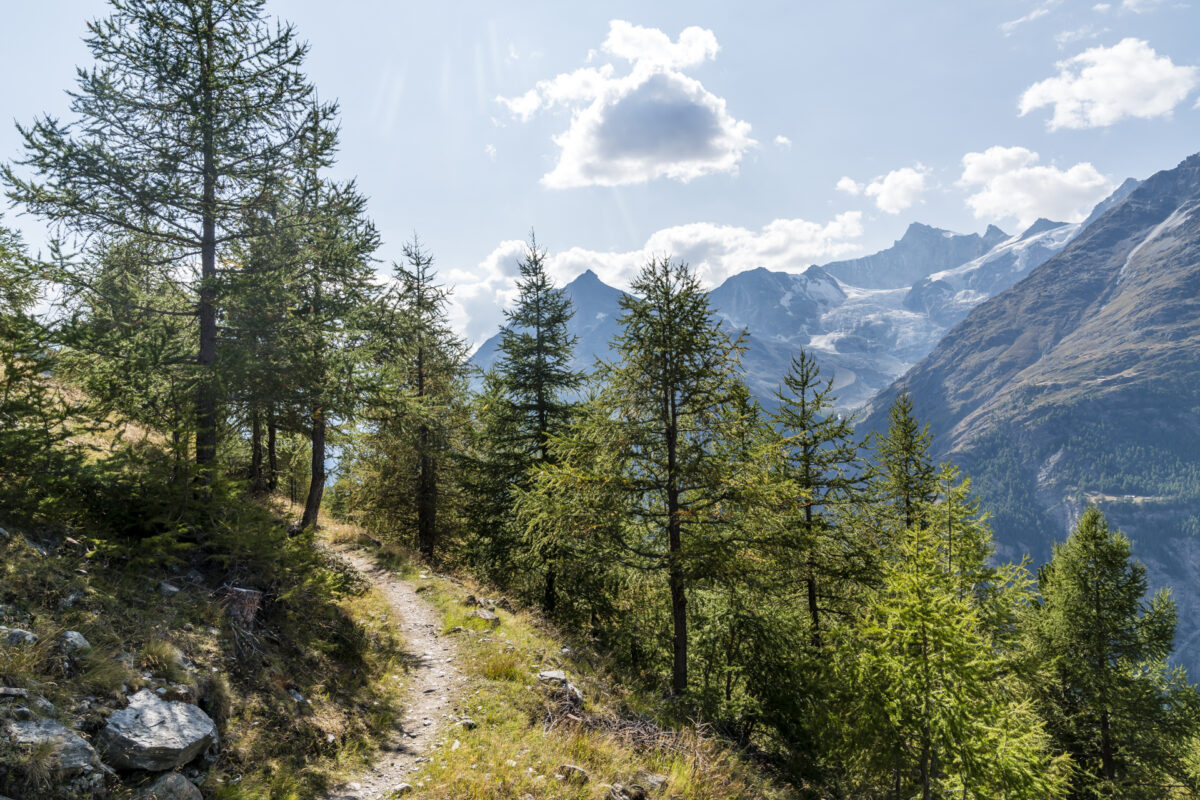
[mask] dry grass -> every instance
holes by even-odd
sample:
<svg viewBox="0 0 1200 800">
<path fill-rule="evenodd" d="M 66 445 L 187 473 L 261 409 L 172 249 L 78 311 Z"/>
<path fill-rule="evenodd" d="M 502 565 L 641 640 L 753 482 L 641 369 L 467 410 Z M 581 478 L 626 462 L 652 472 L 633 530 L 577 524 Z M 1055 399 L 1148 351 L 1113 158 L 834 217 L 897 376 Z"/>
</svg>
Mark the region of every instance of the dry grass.
<svg viewBox="0 0 1200 800">
<path fill-rule="evenodd" d="M 637 784 L 646 773 L 663 777 L 667 781 L 654 797 L 706 800 L 788 797 L 787 790 L 771 784 L 760 771 L 720 741 L 688 727 L 662 727 L 631 709 L 660 708 L 663 702 L 622 685 L 615 677 L 592 666 L 598 659 L 564 650 L 561 638 L 532 613 L 497 610 L 502 622 L 496 629 L 471 614 L 474 608 L 464 603 L 465 595 L 488 596 L 490 592 L 469 581 L 434 576 L 420 583 L 442 614 L 443 632 L 459 638 L 459 665 L 469 679 L 456 711 L 476 723 L 475 728 L 453 727 L 422 770 L 411 778 L 417 797 L 441 800 L 488 800 L 508 798 L 591 800 L 606 797 L 612 784 Z M 537 679 L 538 671 L 561 668 L 585 696 L 582 710 L 561 703 L 559 693 Z M 386 557 L 389 566 L 417 578 L 415 561 L 393 552 Z M 586 783 L 574 783 L 559 769 L 566 764 L 582 767 L 590 777 Z"/>
</svg>

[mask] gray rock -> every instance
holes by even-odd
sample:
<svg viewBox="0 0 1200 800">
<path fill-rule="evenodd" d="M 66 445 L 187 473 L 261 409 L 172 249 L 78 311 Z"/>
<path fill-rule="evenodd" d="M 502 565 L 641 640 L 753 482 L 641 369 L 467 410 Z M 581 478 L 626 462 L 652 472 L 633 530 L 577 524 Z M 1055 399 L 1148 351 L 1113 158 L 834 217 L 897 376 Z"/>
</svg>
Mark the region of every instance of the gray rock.
<svg viewBox="0 0 1200 800">
<path fill-rule="evenodd" d="M 103 769 L 96 752 L 88 742 L 53 719 L 39 719 L 8 722 L 7 729 L 10 740 L 19 748 L 33 748 L 45 744 L 53 745 L 54 750 L 50 760 L 50 768 L 59 779 Z"/>
<path fill-rule="evenodd" d="M 165 597 L 171 597 L 178 594 L 181 591 L 180 588 L 167 581 L 162 581 L 159 585 L 159 593 Z"/>
<path fill-rule="evenodd" d="M 568 683 L 568 679 L 566 673 L 560 670 L 539 671 L 538 676 L 539 681 L 560 685 L 564 685 Z"/>
<path fill-rule="evenodd" d="M 13 698 L 20 698 L 22 699 L 28 697 L 28 690 L 23 688 L 5 687 L 0 687 L 0 701 Z"/>
<path fill-rule="evenodd" d="M 3 528 L 0 528 L 0 540 L 8 542 L 11 538 L 11 534 Z"/>
<path fill-rule="evenodd" d="M 586 770 L 576 765 L 568 764 L 559 765 L 558 774 L 562 775 L 564 781 L 568 783 L 581 785 L 586 783 L 591 779 Z"/>
<path fill-rule="evenodd" d="M 21 721 L 25 721 L 33 719 L 34 715 L 30 709 L 24 706 L 13 707 L 10 713 L 13 719 Z"/>
<path fill-rule="evenodd" d="M 415 791 L 415 787 L 411 784 L 407 783 L 401 783 L 392 790 L 394 795 L 404 795 Z"/>
<path fill-rule="evenodd" d="M 35 634 L 29 631 L 18 628 L 5 628 L 0 625 L 0 635 L 3 639 L 4 643 L 10 646 L 14 646 L 31 645 L 37 642 L 39 637 Z"/>
<path fill-rule="evenodd" d="M 152 784 L 137 795 L 139 800 L 203 800 L 203 796 L 197 787 L 180 773 L 171 772 L 162 775 Z"/>
<path fill-rule="evenodd" d="M 635 776 L 635 783 L 650 792 L 656 792 L 662 790 L 666 785 L 668 777 L 664 775 L 641 771 Z"/>
<path fill-rule="evenodd" d="M 485 608 L 480 608 L 472 613 L 472 616 L 482 619 L 488 622 L 494 627 L 500 625 L 500 620 L 497 614 L 490 610 Z"/>
<path fill-rule="evenodd" d="M 61 599 L 58 606 L 60 610 L 66 610 L 72 608 L 81 601 L 86 598 L 86 592 L 76 589 L 71 591 Z"/>
<path fill-rule="evenodd" d="M 35 709 L 45 715 L 54 715 L 57 711 L 56 707 L 42 696 L 34 695 L 30 697 L 31 703 Z"/>
<path fill-rule="evenodd" d="M 210 717 L 197 707 L 186 703 L 165 701 L 144 688 L 130 699 L 128 707 L 113 714 L 99 734 L 98 741 L 109 762 L 118 767 L 154 771 L 166 771 L 187 763 L 218 742 L 216 725 Z"/>
<path fill-rule="evenodd" d="M 91 646 L 87 639 L 80 633 L 76 631 L 65 631 L 60 638 L 60 643 L 63 651 L 69 654 L 73 654 L 91 649 Z"/>
<path fill-rule="evenodd" d="M 458 725 L 467 730 L 473 730 L 478 727 L 477 722 L 468 717 L 464 717 L 457 722 Z"/>
</svg>

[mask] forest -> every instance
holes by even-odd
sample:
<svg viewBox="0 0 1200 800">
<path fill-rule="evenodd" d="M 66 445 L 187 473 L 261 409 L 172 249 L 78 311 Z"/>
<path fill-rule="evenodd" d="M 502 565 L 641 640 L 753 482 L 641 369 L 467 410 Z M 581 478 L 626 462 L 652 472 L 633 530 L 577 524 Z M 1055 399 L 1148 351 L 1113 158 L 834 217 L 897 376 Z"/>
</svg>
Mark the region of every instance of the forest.
<svg viewBox="0 0 1200 800">
<path fill-rule="evenodd" d="M 850 798 L 1164 798 L 1200 793 L 1200 696 L 1184 671 L 1171 663 L 1177 611 L 1167 590 L 1152 595 L 1128 540 L 1091 507 L 1046 564 L 997 562 L 987 518 L 966 475 L 930 459 L 930 432 L 901 395 L 882 435 L 861 436 L 813 356 L 799 351 L 767 411 L 745 386 L 746 336 L 721 322 L 690 266 L 668 253 L 647 261 L 626 295 L 611 354 L 586 373 L 572 371 L 571 303 L 547 273 L 547 254 L 530 232 L 495 369 L 478 375 L 450 321 L 435 256 L 415 233 L 397 264 L 378 264 L 380 237 L 356 182 L 332 180 L 339 139 L 338 106 L 321 100 L 302 69 L 307 50 L 293 28 L 275 23 L 261 0 L 113 0 L 111 17 L 91 24 L 87 43 L 96 65 L 79 71 L 69 123 L 48 116 L 19 124 L 25 152 L 1 172 L 11 207 L 44 221 L 54 235 L 47 253 L 33 253 L 15 232 L 0 227 L 0 524 L 63 528 L 165 560 L 205 554 L 249 563 L 247 552 L 311 542 L 322 514 L 359 525 L 378 541 L 413 549 L 428 566 L 474 575 L 605 654 L 627 679 L 666 698 L 676 725 L 701 723 L 809 797 Z M 246 509 L 273 497 L 286 499 L 297 512 L 285 531 L 238 528 Z"/>
</svg>

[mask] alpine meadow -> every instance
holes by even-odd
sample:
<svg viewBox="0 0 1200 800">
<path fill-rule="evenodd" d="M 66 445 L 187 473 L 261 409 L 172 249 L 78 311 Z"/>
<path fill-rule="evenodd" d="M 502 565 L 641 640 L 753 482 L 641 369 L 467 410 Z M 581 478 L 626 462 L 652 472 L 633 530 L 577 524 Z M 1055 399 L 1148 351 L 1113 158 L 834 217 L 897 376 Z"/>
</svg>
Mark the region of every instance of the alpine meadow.
<svg viewBox="0 0 1200 800">
<path fill-rule="evenodd" d="M 281 0 L 66 0 L 7 8 L 0 38 L 0 418 L 0 800 L 1186 800 L 1200 790 L 1200 345 L 1200 9 L 1158 0 L 991 0 L 969 4 L 681 2 L 586 4 Z"/>
</svg>

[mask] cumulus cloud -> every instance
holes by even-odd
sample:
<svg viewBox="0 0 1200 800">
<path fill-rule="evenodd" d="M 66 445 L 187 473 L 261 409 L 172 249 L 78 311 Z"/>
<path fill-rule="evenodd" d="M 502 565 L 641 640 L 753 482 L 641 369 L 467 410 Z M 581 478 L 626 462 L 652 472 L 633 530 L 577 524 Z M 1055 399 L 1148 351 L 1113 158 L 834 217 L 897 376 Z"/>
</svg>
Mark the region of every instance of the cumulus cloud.
<svg viewBox="0 0 1200 800">
<path fill-rule="evenodd" d="M 854 196 L 861 194 L 863 186 L 848 176 L 844 176 L 838 180 L 836 187 L 837 190 Z"/>
<path fill-rule="evenodd" d="M 1109 126 L 1125 118 L 1150 118 L 1170 115 L 1174 108 L 1186 98 L 1200 81 L 1200 70 L 1193 66 L 1175 65 L 1168 56 L 1160 56 L 1143 40 L 1128 37 L 1112 47 L 1094 47 L 1057 64 L 1059 75 L 1031 85 L 1023 94 L 1018 105 L 1021 117 L 1044 106 L 1053 106 L 1053 114 L 1046 126 L 1051 130 L 1066 128 L 1075 129 Z"/>
<path fill-rule="evenodd" d="M 894 170 L 867 183 L 860 183 L 847 176 L 842 177 L 836 185 L 837 190 L 855 196 L 863 194 L 874 199 L 876 206 L 885 213 L 896 214 L 914 205 L 926 190 L 929 171 L 924 165 L 918 164 L 913 167 L 906 167 Z"/>
<path fill-rule="evenodd" d="M 687 262 L 706 286 L 715 286 L 733 274 L 761 266 L 776 270 L 799 272 L 813 263 L 835 259 L 855 252 L 863 232 L 861 212 L 850 210 L 825 223 L 796 219 L 777 219 L 757 230 L 710 223 L 694 223 L 662 229 L 652 234 L 642 247 L 627 251 L 599 251 L 576 247 L 560 252 L 551 252 L 547 259 L 547 272 L 562 286 L 589 268 L 608 284 L 625 289 L 651 257 L 667 256 Z M 450 318 L 453 326 L 475 346 L 496 332 L 503 319 L 503 309 L 516 300 L 517 263 L 523 255 L 525 244 L 517 239 L 501 242 L 475 269 L 450 271 L 445 279 L 455 287 L 451 300 Z"/>
<path fill-rule="evenodd" d="M 779 147 L 790 150 L 792 145 L 791 141 L 788 137 L 781 135 L 777 135 L 774 139 L 774 143 Z"/>
<path fill-rule="evenodd" d="M 542 81 L 521 96 L 496 98 L 516 117 L 525 122 L 540 112 L 558 108 L 569 110 L 572 118 L 567 129 L 553 138 L 560 151 L 557 166 L 541 179 L 547 187 L 613 186 L 640 183 L 663 177 L 684 181 L 715 172 L 735 173 L 745 151 L 757 143 L 750 137 L 750 125 L 729 115 L 725 100 L 711 93 L 697 80 L 681 72 L 716 57 L 720 47 L 713 32 L 696 27 L 686 28 L 675 41 L 658 29 L 640 27 L 621 20 L 613 20 L 600 52 L 589 53 L 589 62 L 605 54 L 630 63 L 628 74 L 619 74 L 612 62 L 583 68 Z"/>
<path fill-rule="evenodd" d="M 1026 227 L 1041 217 L 1072 222 L 1082 220 L 1094 205 L 1112 191 L 1113 183 L 1088 162 L 1079 163 L 1066 170 L 1038 164 L 1040 155 L 1026 148 L 993 146 L 985 151 L 968 153 L 962 158 L 963 172 L 958 185 L 973 191 L 966 201 L 977 219 L 995 221 L 1014 218 L 1021 227 Z"/>
</svg>

